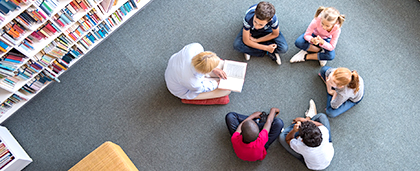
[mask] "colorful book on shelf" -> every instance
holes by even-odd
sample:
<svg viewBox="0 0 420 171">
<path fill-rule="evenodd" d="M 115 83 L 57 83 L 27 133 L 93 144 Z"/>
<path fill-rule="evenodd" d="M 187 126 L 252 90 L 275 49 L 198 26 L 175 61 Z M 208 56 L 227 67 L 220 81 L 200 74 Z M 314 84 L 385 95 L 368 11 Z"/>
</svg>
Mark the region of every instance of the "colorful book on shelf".
<svg viewBox="0 0 420 171">
<path fill-rule="evenodd" d="M 6 11 L 13 11 L 17 9 L 20 9 L 19 5 L 16 4 L 11 1 L 7 0 L 9 1 L 4 0 L 0 0 L 0 4 L 2 7 L 3 9 L 3 7 L 7 9 Z M 1 13 L 6 12 L 2 10 L 4 9 L 0 10 L 4 12 Z"/>
<path fill-rule="evenodd" d="M 129 0 L 131 4 L 134 8 L 138 8 L 137 5 L 137 3 L 133 0 Z"/>
<path fill-rule="evenodd" d="M 7 50 L 9 47 L 9 45 L 8 45 L 4 42 L 1 40 L 0 41 L 0 50 L 4 52 L 7 52 Z"/>
<path fill-rule="evenodd" d="M 108 13 L 109 11 L 112 7 L 115 0 L 103 0 L 100 4 L 105 11 L 105 13 Z"/>
<path fill-rule="evenodd" d="M 52 73 L 48 70 L 45 70 L 41 72 L 43 73 L 41 74 L 45 74 L 44 75 L 52 80 L 57 81 L 55 82 L 60 82 L 60 80 Z"/>
<path fill-rule="evenodd" d="M 14 65 L 6 63 L 0 62 L 0 68 L 3 69 L 10 71 L 12 71 L 12 72 L 16 70 L 17 69 L 16 65 Z"/>
<path fill-rule="evenodd" d="M 82 7 L 85 11 L 87 11 L 89 7 L 88 6 L 84 1 L 80 0 L 76 0 L 77 4 Z"/>
</svg>

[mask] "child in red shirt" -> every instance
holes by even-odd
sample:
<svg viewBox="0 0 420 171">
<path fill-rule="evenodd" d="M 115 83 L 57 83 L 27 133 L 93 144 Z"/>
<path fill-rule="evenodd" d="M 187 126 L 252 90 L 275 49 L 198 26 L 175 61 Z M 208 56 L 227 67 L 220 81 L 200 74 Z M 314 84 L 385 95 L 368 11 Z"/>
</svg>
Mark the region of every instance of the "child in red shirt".
<svg viewBox="0 0 420 171">
<path fill-rule="evenodd" d="M 231 139 L 233 148 L 237 156 L 241 159 L 247 161 L 252 161 L 263 160 L 267 153 L 266 151 L 271 143 L 279 136 L 284 125 L 282 120 L 276 117 L 279 113 L 279 108 L 271 108 L 270 113 L 266 117 L 266 121 L 259 116 L 263 113 L 261 112 L 255 112 L 251 115 L 247 116 L 231 112 L 226 115 L 226 123 L 230 133 L 232 135 Z M 261 119 L 261 122 L 257 122 L 256 119 Z"/>
</svg>

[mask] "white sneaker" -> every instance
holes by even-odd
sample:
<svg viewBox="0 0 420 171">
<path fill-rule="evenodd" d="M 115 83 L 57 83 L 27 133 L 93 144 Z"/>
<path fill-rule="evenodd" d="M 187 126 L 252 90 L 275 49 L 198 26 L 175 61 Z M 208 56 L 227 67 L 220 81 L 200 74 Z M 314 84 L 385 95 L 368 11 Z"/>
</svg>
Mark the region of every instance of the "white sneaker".
<svg viewBox="0 0 420 171">
<path fill-rule="evenodd" d="M 305 116 L 308 117 L 312 118 L 313 117 L 317 114 L 316 106 L 313 100 L 312 99 L 309 101 L 309 105 L 310 105 L 308 110 L 305 112 Z"/>
<path fill-rule="evenodd" d="M 244 54 L 245 58 L 247 61 L 250 60 L 250 55 L 245 53 Z"/>
<path fill-rule="evenodd" d="M 319 62 L 321 66 L 325 66 L 327 62 L 327 60 L 319 60 Z"/>
<path fill-rule="evenodd" d="M 276 57 L 276 61 L 278 65 L 281 65 L 281 59 L 278 53 L 274 53 Z"/>
<path fill-rule="evenodd" d="M 306 51 L 302 50 L 301 50 L 290 59 L 290 63 L 301 62 L 305 61 L 305 60 L 304 58 L 307 53 Z"/>
</svg>

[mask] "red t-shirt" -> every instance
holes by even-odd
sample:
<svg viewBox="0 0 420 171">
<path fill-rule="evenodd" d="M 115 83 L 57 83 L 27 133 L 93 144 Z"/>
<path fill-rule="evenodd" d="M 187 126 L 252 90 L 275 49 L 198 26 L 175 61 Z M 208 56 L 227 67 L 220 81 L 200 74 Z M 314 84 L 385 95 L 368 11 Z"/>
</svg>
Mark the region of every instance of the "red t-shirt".
<svg viewBox="0 0 420 171">
<path fill-rule="evenodd" d="M 246 161 L 250 161 L 263 160 L 265 157 L 267 153 L 265 147 L 264 148 L 265 145 L 268 141 L 268 131 L 264 128 L 259 134 L 258 138 L 254 141 L 248 144 L 244 143 L 242 140 L 242 136 L 240 133 L 236 132 L 232 135 L 231 139 L 234 151 L 239 158 Z"/>
</svg>

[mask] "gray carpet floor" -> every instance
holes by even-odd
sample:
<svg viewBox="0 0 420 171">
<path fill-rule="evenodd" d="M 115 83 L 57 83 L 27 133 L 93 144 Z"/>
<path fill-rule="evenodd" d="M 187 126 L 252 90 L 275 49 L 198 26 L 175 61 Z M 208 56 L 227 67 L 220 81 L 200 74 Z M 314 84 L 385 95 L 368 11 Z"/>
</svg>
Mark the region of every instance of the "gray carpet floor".
<svg viewBox="0 0 420 171">
<path fill-rule="evenodd" d="M 288 127 L 294 117 L 303 116 L 309 105 L 309 100 L 314 98 L 318 112 L 323 112 L 326 105 L 326 92 L 324 84 L 317 74 L 320 68 L 316 61 L 294 64 L 289 63 L 290 58 L 299 51 L 294 45 L 295 39 L 306 30 L 318 6 L 334 6 L 347 16 L 336 49 L 337 57 L 326 65 L 334 67 L 346 67 L 358 71 L 365 81 L 365 97 L 361 103 L 338 117 L 330 119 L 332 138 L 335 150 L 335 154 L 331 164 L 326 170 L 417 170 L 420 166 L 419 134 L 417 119 L 420 108 L 419 104 L 420 46 L 420 2 L 416 0 L 380 0 L 366 1 L 362 0 L 312 1 L 307 0 L 271 1 L 276 8 L 281 30 L 289 46 L 289 51 L 281 56 L 283 64 L 279 66 L 268 58 L 250 58 L 243 93 L 231 93 L 229 104 L 218 106 L 199 106 L 183 104 L 166 89 L 164 74 L 168 59 L 185 45 L 194 42 L 202 43 L 205 50 L 215 51 L 222 59 L 245 61 L 243 55 L 232 48 L 233 40 L 242 27 L 242 19 L 249 6 L 259 2 L 251 0 L 154 0 L 100 45 L 60 77 L 61 83 L 53 83 L 2 124 L 9 129 L 33 160 L 25 170 L 31 171 L 50 170 L 67 170 L 105 141 L 111 141 L 121 146 L 139 170 L 306 170 L 305 166 L 291 155 L 276 141 L 271 145 L 265 160 L 257 162 L 245 162 L 235 156 L 224 119 L 227 113 L 232 111 L 248 115 L 256 111 L 267 111 L 273 106 L 281 109 L 280 117 Z"/>
</svg>

